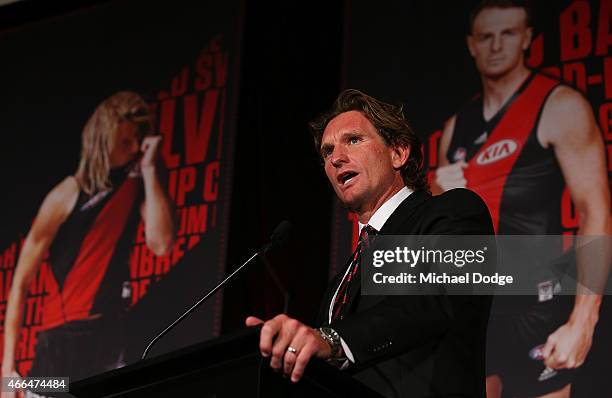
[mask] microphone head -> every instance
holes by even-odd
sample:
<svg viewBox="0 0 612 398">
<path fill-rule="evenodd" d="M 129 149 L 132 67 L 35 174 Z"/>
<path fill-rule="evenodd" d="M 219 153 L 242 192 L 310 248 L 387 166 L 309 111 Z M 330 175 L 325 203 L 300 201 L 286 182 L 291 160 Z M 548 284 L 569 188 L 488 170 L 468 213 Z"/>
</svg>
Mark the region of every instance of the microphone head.
<svg viewBox="0 0 612 398">
<path fill-rule="evenodd" d="M 278 225 L 274 230 L 271 235 L 270 242 L 264 247 L 263 252 L 266 253 L 272 249 L 277 247 L 285 242 L 288 238 L 291 227 L 291 223 L 285 220 L 278 224 Z"/>
</svg>

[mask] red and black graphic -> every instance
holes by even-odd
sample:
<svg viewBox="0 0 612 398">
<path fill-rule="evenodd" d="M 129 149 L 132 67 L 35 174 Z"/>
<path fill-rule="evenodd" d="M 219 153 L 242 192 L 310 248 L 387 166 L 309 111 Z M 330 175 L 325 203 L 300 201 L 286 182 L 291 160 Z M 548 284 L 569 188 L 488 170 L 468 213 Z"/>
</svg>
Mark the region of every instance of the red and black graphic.
<svg viewBox="0 0 612 398">
<path fill-rule="evenodd" d="M 98 303 L 99 293 L 104 291 L 103 282 L 108 282 L 105 276 L 113 273 L 112 268 L 121 268 L 121 264 L 113 261 L 120 238 L 132 240 L 135 228 L 126 228 L 128 224 L 134 224 L 135 217 L 133 213 L 138 211 L 136 204 L 139 186 L 136 178 L 127 178 L 116 190 L 101 201 L 92 206 L 90 200 L 82 204 L 78 202 L 70 218 L 61 226 L 66 232 L 62 240 L 56 239 L 50 250 L 49 263 L 59 265 L 53 269 L 54 277 L 48 279 L 45 289 L 47 293 L 42 310 L 43 316 L 42 329 L 49 329 L 71 321 L 85 319 L 94 314 L 109 312 L 114 305 L 108 302 Z M 80 215 L 94 220 L 88 223 L 90 228 L 83 229 L 81 223 L 76 218 Z M 72 262 L 55 255 L 56 246 L 61 246 L 62 257 L 75 258 Z M 65 264 L 72 267 L 59 267 Z M 123 281 L 119 281 L 120 287 Z"/>
<path fill-rule="evenodd" d="M 145 195 L 142 178 L 130 178 L 84 212 L 91 212 L 84 229 L 67 240 L 62 237 L 55 245 L 65 244 L 59 261 L 51 246 L 30 286 L 23 311 L 23 321 L 15 352 L 16 371 L 27 376 L 34 358 L 38 332 L 77 320 L 124 311 L 128 363 L 137 359 L 148 340 L 188 304 L 223 277 L 232 169 L 237 60 L 240 52 L 240 19 L 235 12 L 237 4 L 195 6 L 184 3 L 163 7 L 151 5 L 146 18 L 140 17 L 142 4 L 135 2 L 101 5 L 3 34 L 0 45 L 8 56 L 21 61 L 3 68 L 3 84 L 7 89 L 4 105 L 11 116 L 5 119 L 3 130 L 15 132 L 2 146 L 11 153 L 2 157 L 5 181 L 14 193 L 4 195 L 1 213 L 6 227 L 0 237 L 1 321 L 4 325 L 10 289 L 25 237 L 42 199 L 61 178 L 75 173 L 80 151 L 81 130 L 99 102 L 120 90 L 132 90 L 146 96 L 155 116 L 154 131 L 163 137 L 159 153 L 164 165 L 164 188 L 173 205 L 175 229 L 174 245 L 165 254 L 157 257 L 147 245 L 141 207 Z M 220 332 L 221 295 L 189 319 L 193 327 L 179 330 L 158 346 L 155 355 L 215 336 Z M 37 58 L 46 52 L 53 53 L 40 74 L 34 73 Z M 23 55 L 21 48 L 37 48 L 39 53 Z M 55 266 L 65 257 L 71 257 L 67 267 Z M 102 34 L 102 26 L 113 26 L 113 31 Z M 128 256 L 120 256 L 118 246 Z M 50 129 L 54 134 L 39 134 Z"/>
<path fill-rule="evenodd" d="M 524 56 L 531 75 L 498 113 L 484 116 L 482 65 L 476 65 L 474 52 L 469 50 L 470 13 L 481 2 L 475 0 L 467 2 L 397 3 L 386 1 L 377 4 L 378 12 L 374 19 L 372 8 L 353 3 L 348 13 L 345 43 L 344 87 L 356 88 L 391 103 L 402 103 L 406 117 L 421 137 L 429 182 L 434 181 L 439 167 L 463 161 L 467 164 L 463 169 L 467 187 L 479 192 L 486 202 L 495 220 L 497 232 L 504 234 L 576 234 L 581 226 L 580 209 L 572 202 L 567 175 L 567 163 L 560 165 L 554 147 L 538 139 L 537 129 L 548 100 L 563 86 L 576 97 L 585 99 L 603 139 L 608 181 L 612 175 L 612 60 L 609 55 L 612 44 L 612 0 L 531 1 L 531 23 L 534 29 L 531 43 Z M 610 331 L 609 305 L 605 297 L 600 319 L 587 362 L 582 366 L 579 378 L 572 386 L 572 396 L 607 396 L 612 386 L 604 379 L 594 384 L 583 382 L 600 371 L 611 346 L 607 335 Z M 330 273 L 334 275 L 350 252 L 351 245 L 356 239 L 356 221 L 337 202 L 334 214 Z M 597 179 L 597 187 L 606 186 L 602 168 L 601 150 L 598 155 L 585 158 L 572 170 L 589 170 L 581 179 Z M 441 140 L 452 117 L 455 133 L 461 134 L 463 139 Z M 605 196 L 598 187 L 578 193 L 592 198 Z M 366 34 L 361 28 L 366 24 L 371 27 Z M 441 155 L 441 144 L 450 148 Z M 586 129 L 575 134 L 590 134 Z M 591 173 L 595 166 L 600 173 Z"/>
<path fill-rule="evenodd" d="M 487 205 L 491 214 L 496 232 L 500 234 L 560 234 L 559 226 L 551 225 L 549 219 L 559 219 L 550 213 L 558 210 L 549 204 L 558 201 L 563 183 L 561 172 L 551 152 L 542 149 L 535 138 L 540 115 L 545 102 L 551 92 L 559 83 L 553 79 L 540 75 L 532 75 L 523 84 L 506 108 L 487 123 L 482 121 L 482 97 L 478 97 L 457 115 L 453 136 L 447 152 L 449 163 L 460 160 L 467 161 L 467 166 L 463 173 L 467 182 L 466 187 L 478 193 Z M 522 198 L 530 197 L 530 206 L 521 206 Z M 479 139 L 480 134 L 487 134 L 487 140 Z M 486 126 L 481 129 L 475 126 Z"/>
</svg>

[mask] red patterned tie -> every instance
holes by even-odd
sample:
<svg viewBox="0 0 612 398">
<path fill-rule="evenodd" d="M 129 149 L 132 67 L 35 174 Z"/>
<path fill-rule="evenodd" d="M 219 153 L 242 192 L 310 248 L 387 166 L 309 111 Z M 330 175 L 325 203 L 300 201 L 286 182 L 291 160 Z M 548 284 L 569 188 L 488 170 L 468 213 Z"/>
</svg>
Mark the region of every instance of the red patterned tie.
<svg viewBox="0 0 612 398">
<path fill-rule="evenodd" d="M 366 225 L 361 230 L 358 244 L 351 262 L 349 271 L 345 276 L 339 287 L 333 306 L 332 317 L 332 322 L 338 318 L 342 319 L 342 311 L 345 306 L 348 299 L 351 280 L 353 280 L 359 271 L 359 267 L 361 260 L 362 249 L 368 247 L 370 237 L 375 235 L 377 232 L 373 227 Z"/>
</svg>

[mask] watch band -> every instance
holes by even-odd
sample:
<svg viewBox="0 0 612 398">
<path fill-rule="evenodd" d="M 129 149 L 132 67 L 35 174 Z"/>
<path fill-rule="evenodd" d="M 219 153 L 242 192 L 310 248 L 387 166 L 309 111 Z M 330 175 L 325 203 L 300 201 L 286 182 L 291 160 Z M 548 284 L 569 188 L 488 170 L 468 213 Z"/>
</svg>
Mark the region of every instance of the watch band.
<svg viewBox="0 0 612 398">
<path fill-rule="evenodd" d="M 321 336 L 329 345 L 331 349 L 331 358 L 337 358 L 342 348 L 339 334 L 331 327 L 319 327 L 318 330 Z"/>
</svg>

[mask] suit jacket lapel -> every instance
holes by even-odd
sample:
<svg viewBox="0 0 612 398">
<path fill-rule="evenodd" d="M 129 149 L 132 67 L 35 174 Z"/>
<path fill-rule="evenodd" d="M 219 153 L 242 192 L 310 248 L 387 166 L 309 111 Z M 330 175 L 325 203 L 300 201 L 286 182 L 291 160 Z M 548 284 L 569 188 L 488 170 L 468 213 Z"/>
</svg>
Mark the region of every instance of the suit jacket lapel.
<svg viewBox="0 0 612 398">
<path fill-rule="evenodd" d="M 402 202 L 385 223 L 379 234 L 384 235 L 390 235 L 396 232 L 406 219 L 411 217 L 414 212 L 419 205 L 431 197 L 429 193 L 422 191 L 415 191 Z M 359 301 L 358 297 L 361 293 L 361 270 L 355 275 L 355 279 L 351 283 L 351 287 L 347 300 L 347 305 L 346 305 L 348 312 L 352 312 Z"/>
<path fill-rule="evenodd" d="M 385 223 L 379 234 L 384 235 L 391 235 L 397 232 L 407 219 L 411 217 L 416 210 L 418 206 L 431 197 L 431 195 L 424 191 L 415 191 L 403 201 Z"/>
</svg>

